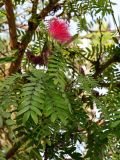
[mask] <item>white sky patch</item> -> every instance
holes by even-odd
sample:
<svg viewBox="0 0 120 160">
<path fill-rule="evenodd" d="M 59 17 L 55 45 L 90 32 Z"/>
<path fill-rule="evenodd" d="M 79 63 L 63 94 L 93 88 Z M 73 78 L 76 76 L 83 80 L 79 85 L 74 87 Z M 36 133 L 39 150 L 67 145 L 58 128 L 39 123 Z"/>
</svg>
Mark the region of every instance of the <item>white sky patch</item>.
<svg viewBox="0 0 120 160">
<path fill-rule="evenodd" d="M 70 31 L 71 35 L 73 35 L 77 34 L 77 23 L 72 20 L 70 22 Z"/>
<path fill-rule="evenodd" d="M 83 38 L 85 39 L 80 40 L 82 41 L 82 44 L 78 45 L 82 48 L 84 48 L 89 47 L 90 41 L 90 40 Z"/>
<path fill-rule="evenodd" d="M 97 88 L 99 87 L 95 88 L 94 89 L 99 92 L 100 95 L 104 95 L 107 94 L 108 90 L 109 89 L 102 87 L 104 88 Z"/>
<path fill-rule="evenodd" d="M 83 141 L 81 144 L 77 139 L 76 146 L 76 152 L 82 154 L 83 157 L 86 153 L 87 152 L 86 145 Z"/>
</svg>

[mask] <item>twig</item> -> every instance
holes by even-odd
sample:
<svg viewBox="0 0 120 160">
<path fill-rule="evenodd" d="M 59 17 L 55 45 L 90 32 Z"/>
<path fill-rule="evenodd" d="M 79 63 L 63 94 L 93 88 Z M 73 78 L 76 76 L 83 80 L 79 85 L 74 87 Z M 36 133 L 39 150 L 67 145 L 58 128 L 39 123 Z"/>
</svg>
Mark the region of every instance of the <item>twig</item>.
<svg viewBox="0 0 120 160">
<path fill-rule="evenodd" d="M 102 41 L 103 37 L 102 28 L 102 22 L 100 18 L 98 21 L 99 25 L 100 37 L 99 38 L 100 50 L 98 57 L 98 59 L 99 61 L 102 53 Z"/>
<path fill-rule="evenodd" d="M 115 18 L 114 13 L 112 6 L 111 1 L 109 0 L 111 11 L 112 9 L 112 14 L 111 12 L 113 19 L 113 20 L 116 26 L 117 30 L 120 36 L 120 31 Z"/>
</svg>

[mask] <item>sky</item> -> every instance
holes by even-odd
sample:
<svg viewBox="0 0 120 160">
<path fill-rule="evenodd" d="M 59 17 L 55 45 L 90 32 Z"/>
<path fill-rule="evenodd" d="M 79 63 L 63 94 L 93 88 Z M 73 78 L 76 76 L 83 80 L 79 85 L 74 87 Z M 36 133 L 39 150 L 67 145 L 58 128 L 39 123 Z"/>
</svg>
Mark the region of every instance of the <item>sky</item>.
<svg viewBox="0 0 120 160">
<path fill-rule="evenodd" d="M 119 14 L 120 16 L 120 0 L 113 0 L 111 1 L 117 4 L 118 5 L 113 6 L 113 10 L 114 10 L 116 18 Z"/>
<path fill-rule="evenodd" d="M 113 0 L 111 1 L 117 4 L 118 5 L 114 5 L 113 8 L 114 14 L 118 25 L 118 27 L 120 22 L 117 20 L 120 19 L 120 0 Z M 112 22 L 111 25 L 112 25 L 113 29 L 115 28 L 114 23 L 113 24 L 112 19 L 110 16 L 110 20 Z M 109 18 L 109 17 L 108 16 L 108 18 Z"/>
<path fill-rule="evenodd" d="M 120 18 L 120 0 L 113 0 L 111 1 L 115 3 L 118 5 L 113 6 L 113 8 L 115 16 L 118 26 L 120 26 L 119 24 L 120 22 L 119 23 L 120 20 L 118 22 L 118 17 L 119 15 L 119 20 Z M 72 35 L 75 35 L 77 32 L 77 24 L 76 23 L 72 21 L 70 24 L 70 31 Z M 111 16 L 107 16 L 107 21 L 110 22 L 111 26 L 111 29 L 115 29 L 115 25 L 114 24 Z M 23 6 L 21 7 L 18 8 L 18 9 L 20 13 L 23 12 L 23 7 Z M 21 21 L 21 17 L 19 17 L 21 16 L 17 17 L 17 21 Z M 86 19 L 91 19 L 89 17 Z M 27 7 L 25 6 L 24 6 L 25 9 Z"/>
<path fill-rule="evenodd" d="M 113 0 L 111 1 L 115 3 L 118 5 L 113 5 L 113 9 L 114 13 L 118 26 L 120 26 L 120 0 Z M 70 25 L 70 30 L 72 34 L 73 35 L 77 33 L 77 26 L 75 22 L 74 24 L 73 20 Z M 111 29 L 115 29 L 116 28 L 114 24 L 112 16 L 107 16 L 106 18 L 109 23 L 110 21 Z M 90 20 L 91 19 L 88 15 L 87 19 Z"/>
</svg>

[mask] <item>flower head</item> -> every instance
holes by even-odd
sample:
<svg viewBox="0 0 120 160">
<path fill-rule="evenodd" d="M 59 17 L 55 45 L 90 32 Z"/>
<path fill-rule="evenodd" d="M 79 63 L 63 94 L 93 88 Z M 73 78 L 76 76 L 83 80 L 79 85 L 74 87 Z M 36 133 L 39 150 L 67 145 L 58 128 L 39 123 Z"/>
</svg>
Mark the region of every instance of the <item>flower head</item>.
<svg viewBox="0 0 120 160">
<path fill-rule="evenodd" d="M 55 18 L 51 20 L 49 24 L 49 29 L 48 27 L 49 32 L 53 38 L 60 42 L 61 43 L 65 43 L 70 41 L 71 40 L 71 36 L 68 28 L 68 24 L 63 20 L 57 19 L 59 18 Z"/>
</svg>

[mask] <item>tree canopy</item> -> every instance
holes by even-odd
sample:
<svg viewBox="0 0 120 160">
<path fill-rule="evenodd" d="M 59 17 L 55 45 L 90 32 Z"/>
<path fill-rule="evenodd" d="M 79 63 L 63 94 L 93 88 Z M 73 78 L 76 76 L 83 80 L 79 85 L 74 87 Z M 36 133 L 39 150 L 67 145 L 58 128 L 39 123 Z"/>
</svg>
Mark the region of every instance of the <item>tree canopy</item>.
<svg viewBox="0 0 120 160">
<path fill-rule="evenodd" d="M 75 160 L 120 160 L 120 67 L 120 47 L 119 40 L 120 36 L 119 19 L 114 13 L 113 6 L 118 5 L 109 0 L 0 0 L 0 160 Z M 111 22 L 115 27 L 111 27 Z"/>
</svg>

